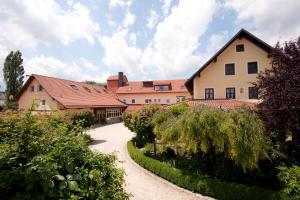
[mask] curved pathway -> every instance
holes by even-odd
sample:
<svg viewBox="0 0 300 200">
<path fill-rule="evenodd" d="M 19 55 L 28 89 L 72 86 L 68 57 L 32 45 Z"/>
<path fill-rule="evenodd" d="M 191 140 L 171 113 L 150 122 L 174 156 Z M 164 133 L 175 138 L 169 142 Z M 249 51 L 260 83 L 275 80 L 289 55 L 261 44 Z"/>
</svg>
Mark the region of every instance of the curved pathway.
<svg viewBox="0 0 300 200">
<path fill-rule="evenodd" d="M 134 134 L 126 128 L 121 122 L 117 124 L 107 125 L 89 130 L 87 134 L 90 134 L 94 140 L 92 144 L 91 143 L 91 148 L 100 152 L 109 153 L 116 152 L 120 161 L 119 165 L 125 169 L 126 191 L 134 196 L 130 199 L 139 200 L 180 200 L 184 199 L 185 200 L 211 199 L 213 198 L 203 196 L 199 194 L 196 194 L 178 187 L 163 179 L 153 174 L 139 166 L 130 158 L 127 152 L 127 141 L 131 139 Z"/>
</svg>

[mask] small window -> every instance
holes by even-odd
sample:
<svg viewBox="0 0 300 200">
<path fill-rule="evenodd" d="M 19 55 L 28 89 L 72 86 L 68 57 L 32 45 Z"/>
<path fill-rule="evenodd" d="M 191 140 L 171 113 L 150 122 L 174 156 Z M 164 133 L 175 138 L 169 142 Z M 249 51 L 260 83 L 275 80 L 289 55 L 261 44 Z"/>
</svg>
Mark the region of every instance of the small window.
<svg viewBox="0 0 300 200">
<path fill-rule="evenodd" d="M 235 99 L 235 88 L 226 88 L 226 99 Z"/>
<path fill-rule="evenodd" d="M 94 88 L 94 89 L 97 93 L 101 93 L 98 89 Z"/>
<path fill-rule="evenodd" d="M 170 90 L 170 86 L 168 85 L 163 85 L 159 86 L 156 86 L 153 88 L 157 91 L 165 91 Z"/>
<path fill-rule="evenodd" d="M 258 72 L 258 66 L 257 62 L 248 62 L 248 74 L 257 74 Z"/>
<path fill-rule="evenodd" d="M 235 75 L 235 64 L 233 63 L 229 63 L 231 64 L 225 64 L 225 75 Z"/>
<path fill-rule="evenodd" d="M 258 99 L 258 91 L 257 87 L 250 87 L 248 88 L 249 94 L 249 99 Z"/>
<path fill-rule="evenodd" d="M 160 103 L 160 99 L 157 99 L 157 102 Z"/>
<path fill-rule="evenodd" d="M 135 99 L 132 99 L 132 103 L 135 103 Z"/>
<path fill-rule="evenodd" d="M 149 104 L 148 103 L 150 104 L 151 103 L 151 99 L 145 99 L 145 103 Z"/>
<path fill-rule="evenodd" d="M 34 92 L 35 88 L 34 85 L 32 85 L 30 91 L 33 92 Z"/>
<path fill-rule="evenodd" d="M 240 45 L 236 45 L 236 52 L 244 52 L 244 44 L 238 44 Z"/>
<path fill-rule="evenodd" d="M 42 85 L 39 85 L 38 87 L 38 91 L 41 91 L 39 92 L 43 91 L 43 89 Z"/>
<path fill-rule="evenodd" d="M 77 86 L 75 85 L 70 85 L 70 87 L 74 90 L 78 90 Z"/>
<path fill-rule="evenodd" d="M 91 93 L 91 90 L 88 88 L 84 86 L 83 88 L 88 92 Z"/>
<path fill-rule="evenodd" d="M 105 93 L 107 93 L 109 92 L 105 89 L 103 89 L 104 94 Z"/>
<path fill-rule="evenodd" d="M 166 103 L 170 103 L 170 99 L 166 99 Z"/>
<path fill-rule="evenodd" d="M 205 99 L 210 100 L 214 99 L 214 88 L 205 88 Z"/>
<path fill-rule="evenodd" d="M 41 100 L 41 105 L 45 106 L 46 104 L 46 100 Z"/>
</svg>

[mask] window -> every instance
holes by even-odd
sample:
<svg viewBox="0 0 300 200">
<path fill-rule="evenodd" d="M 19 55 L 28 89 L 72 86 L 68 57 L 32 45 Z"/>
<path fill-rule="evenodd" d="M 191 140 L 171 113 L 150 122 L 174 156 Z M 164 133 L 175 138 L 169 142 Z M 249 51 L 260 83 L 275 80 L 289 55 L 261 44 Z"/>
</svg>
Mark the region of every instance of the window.
<svg viewBox="0 0 300 200">
<path fill-rule="evenodd" d="M 126 99 L 123 99 L 123 101 L 126 105 Z"/>
<path fill-rule="evenodd" d="M 170 103 L 170 99 L 166 99 L 166 103 L 170 104 L 168 103 Z"/>
<path fill-rule="evenodd" d="M 258 71 L 258 66 L 257 62 L 248 62 L 248 74 L 256 74 Z"/>
<path fill-rule="evenodd" d="M 98 89 L 94 88 L 94 89 L 97 93 L 101 93 Z"/>
<path fill-rule="evenodd" d="M 235 99 L 235 88 L 226 88 L 226 99 Z"/>
<path fill-rule="evenodd" d="M 30 91 L 33 92 L 34 92 L 34 85 L 32 85 Z"/>
<path fill-rule="evenodd" d="M 143 83 L 143 87 L 153 87 L 153 81 L 144 81 Z"/>
<path fill-rule="evenodd" d="M 181 102 L 185 100 L 185 96 L 176 96 L 176 98 L 177 102 Z"/>
<path fill-rule="evenodd" d="M 70 85 L 70 87 L 74 90 L 78 90 L 77 86 L 75 85 Z"/>
<path fill-rule="evenodd" d="M 46 105 L 46 100 L 41 100 L 41 105 L 44 106 Z"/>
<path fill-rule="evenodd" d="M 132 99 L 131 102 L 134 103 L 135 103 L 135 99 Z"/>
<path fill-rule="evenodd" d="M 154 103 L 156 103 L 156 101 L 158 100 L 154 99 Z"/>
<path fill-rule="evenodd" d="M 157 99 L 157 102 L 160 103 L 160 99 Z"/>
<path fill-rule="evenodd" d="M 258 88 L 256 87 L 249 87 L 248 89 L 249 95 L 249 99 L 258 99 Z"/>
<path fill-rule="evenodd" d="M 161 86 L 156 86 L 153 88 L 157 91 L 165 91 L 170 90 L 170 86 L 168 85 L 159 85 Z"/>
<path fill-rule="evenodd" d="M 151 103 L 151 99 L 145 99 L 145 103 Z"/>
<path fill-rule="evenodd" d="M 210 100 L 213 99 L 214 99 L 214 88 L 205 88 L 205 99 L 209 100 L 210 98 Z"/>
<path fill-rule="evenodd" d="M 43 91 L 43 89 L 42 85 L 39 85 L 38 87 L 38 91 L 41 91 L 39 92 Z"/>
<path fill-rule="evenodd" d="M 84 86 L 83 88 L 88 92 L 91 93 L 91 90 L 88 88 Z"/>
<path fill-rule="evenodd" d="M 244 52 L 244 44 L 239 44 L 237 45 L 236 46 L 236 52 Z"/>
<path fill-rule="evenodd" d="M 225 75 L 235 75 L 235 64 L 233 63 L 229 63 L 231 64 L 225 64 Z"/>
<path fill-rule="evenodd" d="M 120 118 L 122 114 L 120 109 L 115 109 L 117 110 L 111 109 L 113 110 L 106 110 L 106 118 Z"/>
</svg>

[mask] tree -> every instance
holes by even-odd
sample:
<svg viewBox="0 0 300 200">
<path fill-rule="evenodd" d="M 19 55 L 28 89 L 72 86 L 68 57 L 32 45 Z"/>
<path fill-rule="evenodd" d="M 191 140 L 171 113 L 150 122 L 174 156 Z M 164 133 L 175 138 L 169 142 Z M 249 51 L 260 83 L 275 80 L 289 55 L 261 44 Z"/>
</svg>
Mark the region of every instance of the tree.
<svg viewBox="0 0 300 200">
<path fill-rule="evenodd" d="M 295 147 L 300 145 L 300 36 L 297 41 L 286 42 L 283 47 L 278 43 L 272 51 L 271 54 L 271 68 L 259 74 L 257 83 L 254 84 L 258 87 L 260 97 L 263 101 L 258 105 L 259 112 L 264 120 L 268 130 L 273 131 L 279 131 L 283 137 L 283 141 L 285 141 L 287 132 L 292 132 L 292 140 Z"/>
<path fill-rule="evenodd" d="M 24 75 L 24 71 L 22 55 L 20 51 L 18 50 L 15 52 L 11 51 L 6 58 L 4 64 L 3 72 L 5 84 L 6 84 L 6 89 L 5 93 L 6 97 L 6 107 L 12 109 L 16 109 L 17 105 L 13 98 L 20 90 L 23 84 Z"/>
</svg>

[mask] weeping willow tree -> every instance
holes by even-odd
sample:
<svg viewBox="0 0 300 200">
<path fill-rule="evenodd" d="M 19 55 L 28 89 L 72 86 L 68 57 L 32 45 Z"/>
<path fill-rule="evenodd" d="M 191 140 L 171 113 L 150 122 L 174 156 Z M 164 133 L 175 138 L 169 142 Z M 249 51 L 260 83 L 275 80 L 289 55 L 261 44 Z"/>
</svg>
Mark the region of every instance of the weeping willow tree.
<svg viewBox="0 0 300 200">
<path fill-rule="evenodd" d="M 161 143 L 170 146 L 180 147 L 182 153 L 186 153 L 203 154 L 206 167 L 206 170 L 211 174 L 214 167 L 215 157 L 217 154 L 222 155 L 227 159 L 233 160 L 235 164 L 241 166 L 244 171 L 256 168 L 259 160 L 267 157 L 269 142 L 268 138 L 264 134 L 264 128 L 262 123 L 256 113 L 246 108 L 242 108 L 234 110 L 224 111 L 217 109 L 205 107 L 199 107 L 194 109 L 187 109 L 178 116 L 174 115 L 171 111 L 161 111 L 153 117 L 152 122 L 154 125 L 154 133 Z"/>
</svg>

